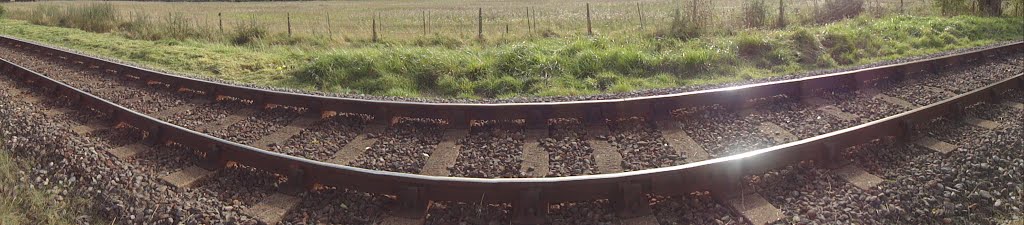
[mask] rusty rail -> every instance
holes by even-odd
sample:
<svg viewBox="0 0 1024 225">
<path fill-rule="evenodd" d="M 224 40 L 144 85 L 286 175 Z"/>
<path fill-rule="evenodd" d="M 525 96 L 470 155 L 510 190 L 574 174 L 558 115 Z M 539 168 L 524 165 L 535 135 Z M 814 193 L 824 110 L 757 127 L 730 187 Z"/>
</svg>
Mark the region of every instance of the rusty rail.
<svg viewBox="0 0 1024 225">
<path fill-rule="evenodd" d="M 833 162 L 841 158 L 839 151 L 872 140 L 885 137 L 908 138 L 918 125 L 947 114 L 959 112 L 961 107 L 997 98 L 1004 92 L 1024 86 L 1024 74 L 1019 74 L 991 85 L 940 102 L 865 124 L 786 144 L 736 155 L 676 166 L 620 173 L 552 178 L 508 178 L 492 179 L 430 176 L 371 170 L 321 162 L 264 150 L 231 142 L 174 125 L 125 108 L 7 61 L 0 62 L 0 71 L 34 84 L 47 92 L 63 96 L 80 106 L 102 112 L 117 122 L 147 131 L 146 140 L 155 143 L 173 142 L 204 152 L 204 166 L 214 169 L 222 167 L 229 161 L 288 176 L 291 187 L 308 188 L 316 184 L 347 188 L 373 193 L 396 195 L 407 209 L 419 209 L 429 201 L 445 201 L 513 203 L 516 218 L 540 217 L 547 210 L 540 210 L 546 203 L 603 199 L 610 199 L 619 211 L 627 213 L 644 194 L 677 195 L 700 190 L 731 190 L 743 175 L 760 172 L 805 160 Z M 736 87 L 657 96 L 609 100 L 548 103 L 466 104 L 398 102 L 329 97 L 272 91 L 228 85 L 162 73 L 94 58 L 1 36 L 0 43 L 19 46 L 116 71 L 118 75 L 130 75 L 184 89 L 203 91 L 211 96 L 229 96 L 261 103 L 305 107 L 317 110 L 368 114 L 380 120 L 397 116 L 438 118 L 455 121 L 494 119 L 526 119 L 530 125 L 549 118 L 578 117 L 594 123 L 626 116 L 647 116 L 657 119 L 669 119 L 671 110 L 684 107 L 717 104 L 741 108 L 757 99 L 780 95 L 807 96 L 824 90 L 841 87 L 870 87 L 882 82 L 905 79 L 926 70 L 936 70 L 1009 52 L 1024 50 L 1024 43 L 1017 43 L 949 56 L 847 72 Z"/>
</svg>

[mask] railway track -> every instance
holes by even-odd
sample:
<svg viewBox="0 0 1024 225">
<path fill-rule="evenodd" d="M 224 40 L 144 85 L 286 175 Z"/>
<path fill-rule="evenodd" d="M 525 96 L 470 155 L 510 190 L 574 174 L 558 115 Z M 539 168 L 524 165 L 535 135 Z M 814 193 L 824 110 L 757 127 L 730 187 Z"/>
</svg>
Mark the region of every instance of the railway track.
<svg viewBox="0 0 1024 225">
<path fill-rule="evenodd" d="M 1009 123 L 1010 131 L 1021 127 L 1011 116 L 975 116 L 979 102 L 997 102 L 980 107 L 1000 107 L 1008 115 L 1019 109 L 1019 101 L 999 101 L 1002 96 L 1018 96 L 1024 79 L 1022 45 L 1017 43 L 959 54 L 854 71 L 736 87 L 657 96 L 595 101 L 485 104 L 400 102 L 317 96 L 226 85 L 155 72 L 9 38 L 1 38 L 2 72 L 37 88 L 36 92 L 18 91 L 15 96 L 42 94 L 48 114 L 77 124 L 70 131 L 104 141 L 103 149 L 117 159 L 137 166 L 175 188 L 196 190 L 216 202 L 265 222 L 332 221 L 336 223 L 434 224 L 516 222 L 661 224 L 715 222 L 731 223 L 802 222 L 787 215 L 808 213 L 773 193 L 802 188 L 778 184 L 768 177 L 825 177 L 826 183 L 843 186 L 845 195 L 867 196 L 884 181 L 900 178 L 876 166 L 881 159 L 872 154 L 857 154 L 857 149 L 890 147 L 895 143 L 910 143 L 910 148 L 930 150 L 941 156 L 967 147 L 959 139 L 925 132 L 937 118 L 992 130 Z M 70 104 L 91 117 L 59 109 Z M 944 130 L 957 129 L 948 121 Z M 331 202 L 357 202 L 340 206 Z M 808 161 L 818 162 L 816 166 L 803 165 Z"/>
</svg>

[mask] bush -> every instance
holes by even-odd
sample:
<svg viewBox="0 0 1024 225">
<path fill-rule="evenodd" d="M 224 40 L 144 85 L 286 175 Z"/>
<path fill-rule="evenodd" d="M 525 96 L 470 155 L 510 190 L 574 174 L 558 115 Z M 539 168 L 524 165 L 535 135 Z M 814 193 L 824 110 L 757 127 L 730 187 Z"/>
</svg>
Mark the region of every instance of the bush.
<svg viewBox="0 0 1024 225">
<path fill-rule="evenodd" d="M 5 13 L 5 8 L 4 10 L 3 6 L 0 6 L 0 18 L 3 18 Z"/>
<path fill-rule="evenodd" d="M 836 21 L 855 17 L 861 14 L 864 10 L 864 0 L 826 0 L 823 7 L 824 11 L 819 11 L 816 16 L 816 22 L 821 23 L 828 23 Z"/>
<path fill-rule="evenodd" d="M 1013 9 L 1010 14 L 1011 16 L 1020 17 L 1024 17 L 1024 0 L 1011 0 L 1010 4 L 1009 4 L 1011 9 L 1012 8 Z"/>
<path fill-rule="evenodd" d="M 950 16 L 964 14 L 971 12 L 971 5 L 969 0 L 934 0 L 934 6 L 938 8 L 943 15 Z"/>
<path fill-rule="evenodd" d="M 800 64 L 811 65 L 822 67 L 829 67 L 834 66 L 835 62 L 828 57 L 825 56 L 821 42 L 808 30 L 800 28 L 793 33 L 790 38 L 793 42 L 794 48 L 797 54 L 797 59 Z"/>
<path fill-rule="evenodd" d="M 748 34 L 740 34 L 736 40 L 737 50 L 738 56 L 746 61 L 754 63 L 757 67 L 766 68 L 778 65 L 784 62 L 781 50 L 777 47 L 778 43 L 773 43 L 764 38 Z"/>
<path fill-rule="evenodd" d="M 235 27 L 230 37 L 231 43 L 238 45 L 245 45 L 254 43 L 258 40 L 267 36 L 268 33 L 267 28 L 254 24 L 248 24 L 242 23 Z"/>
<path fill-rule="evenodd" d="M 742 10 L 743 10 L 742 19 L 744 23 L 747 27 L 754 28 L 762 27 L 766 24 L 767 18 L 767 6 L 763 0 L 748 0 L 744 2 Z"/>
<path fill-rule="evenodd" d="M 683 8 L 687 10 L 687 18 L 683 18 L 680 8 L 675 9 L 674 16 L 669 28 L 665 30 L 660 30 L 656 32 L 655 36 L 664 37 L 670 37 L 684 40 L 687 39 L 700 37 L 703 33 L 707 32 L 713 21 L 712 9 L 713 3 L 709 0 L 692 0 L 684 2 Z"/>
<path fill-rule="evenodd" d="M 19 19 L 23 19 L 37 25 L 54 26 L 79 29 L 92 32 L 97 32 L 101 33 L 111 31 L 119 25 L 117 18 L 118 12 L 111 4 L 105 3 L 94 3 L 80 7 L 75 7 L 69 6 L 63 9 L 54 6 L 46 5 L 42 5 L 38 6 Z"/>
<path fill-rule="evenodd" d="M 462 40 L 447 36 L 436 34 L 428 37 L 421 37 L 414 40 L 413 44 L 417 46 L 426 47 L 430 47 L 437 46 L 449 48 L 455 48 L 463 46 L 465 44 Z"/>
</svg>

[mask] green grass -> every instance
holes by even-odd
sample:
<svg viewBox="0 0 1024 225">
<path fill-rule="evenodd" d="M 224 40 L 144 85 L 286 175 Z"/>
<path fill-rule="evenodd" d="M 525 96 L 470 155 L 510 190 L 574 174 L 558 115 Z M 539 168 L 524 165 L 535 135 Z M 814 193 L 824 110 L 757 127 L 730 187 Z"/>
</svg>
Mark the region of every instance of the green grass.
<svg viewBox="0 0 1024 225">
<path fill-rule="evenodd" d="M 0 224 L 7 225 L 30 224 L 75 224 L 74 217 L 80 215 L 88 203 L 83 199 L 75 197 L 69 197 L 62 201 L 55 201 L 56 194 L 34 187 L 29 187 L 26 182 L 20 180 L 24 175 L 18 174 L 19 170 L 30 171 L 29 161 L 16 161 L 7 150 L 0 148 Z"/>
<path fill-rule="evenodd" d="M 157 68 L 246 83 L 331 92 L 397 96 L 425 96 L 479 98 L 501 98 L 523 96 L 579 95 L 726 82 L 765 77 L 810 70 L 859 65 L 883 60 L 983 45 L 1024 37 L 1024 18 L 1013 18 L 892 16 L 877 18 L 863 16 L 854 19 L 820 26 L 793 26 L 780 30 L 749 29 L 732 34 L 711 35 L 687 40 L 648 37 L 625 39 L 577 36 L 513 41 L 499 44 L 435 45 L 418 45 L 414 43 L 386 43 L 334 48 L 324 50 L 274 45 L 254 47 L 192 40 L 134 40 L 115 34 L 99 34 L 73 29 L 40 26 L 12 20 L 0 21 L 0 33 L 138 63 Z M 436 38 L 436 42 L 458 41 Z"/>
<path fill-rule="evenodd" d="M 533 39 L 544 35 L 579 36 L 586 34 L 586 3 L 591 6 L 593 32 L 605 37 L 626 38 L 649 35 L 671 24 L 675 10 L 680 9 L 684 17 L 690 14 L 692 0 L 646 0 L 626 1 L 604 0 L 570 0 L 556 1 L 534 0 L 500 1 L 432 0 L 340 0 L 334 1 L 299 2 L 167 2 L 103 1 L 118 10 L 117 17 L 130 18 L 144 16 L 156 23 L 171 19 L 177 22 L 181 21 L 202 30 L 219 32 L 219 12 L 226 32 L 230 32 L 233 27 L 254 22 L 265 27 L 272 33 L 287 33 L 287 17 L 290 13 L 294 36 L 328 37 L 339 42 L 358 44 L 371 40 L 371 18 L 378 13 L 378 32 L 383 40 L 404 43 L 435 35 L 472 43 L 477 36 L 477 14 L 479 9 L 483 10 L 484 36 L 489 41 Z M 698 6 L 710 12 L 713 28 L 740 27 L 743 21 L 735 19 L 744 15 L 741 7 L 746 0 L 698 0 Z M 63 9 L 67 6 L 79 7 L 96 4 L 102 1 L 40 1 L 7 3 L 12 18 L 28 20 L 39 16 L 27 14 L 43 6 Z M 792 21 L 809 15 L 817 1 L 825 11 L 824 0 L 786 0 Z M 927 1 L 905 1 L 908 13 L 913 11 L 917 15 L 936 14 Z M 901 0 L 874 0 L 872 2 L 891 11 L 899 6 Z M 774 18 L 778 1 L 765 1 L 769 16 Z M 638 2 L 644 18 L 645 27 L 641 28 L 637 10 Z M 536 27 L 531 31 L 527 22 L 527 8 L 531 8 L 530 20 Z M 429 32 L 423 33 L 423 18 L 427 19 Z"/>
</svg>

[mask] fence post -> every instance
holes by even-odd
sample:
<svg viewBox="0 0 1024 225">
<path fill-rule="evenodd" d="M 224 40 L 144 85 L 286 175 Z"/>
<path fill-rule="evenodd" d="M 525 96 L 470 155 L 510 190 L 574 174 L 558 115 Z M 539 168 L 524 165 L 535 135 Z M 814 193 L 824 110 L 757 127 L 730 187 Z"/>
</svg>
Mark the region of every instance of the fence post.
<svg viewBox="0 0 1024 225">
<path fill-rule="evenodd" d="M 904 0 L 900 0 L 900 13 L 903 14 L 905 13 L 904 8 Z"/>
<path fill-rule="evenodd" d="M 422 14 L 422 21 L 423 35 L 426 36 L 428 32 L 427 29 L 426 11 L 423 11 Z"/>
<path fill-rule="evenodd" d="M 537 18 L 538 14 L 536 10 L 536 8 L 535 7 L 532 11 L 532 19 L 531 21 L 533 25 L 535 31 L 539 31 L 538 22 L 536 16 Z"/>
<path fill-rule="evenodd" d="M 482 20 L 482 8 L 478 8 L 478 39 L 483 40 L 484 36 L 483 37 Z"/>
<path fill-rule="evenodd" d="M 640 29 L 643 30 L 644 26 L 643 16 L 641 8 L 641 3 L 639 2 L 637 2 L 637 10 L 638 18 L 640 26 Z"/>
<path fill-rule="evenodd" d="M 692 10 L 690 16 L 691 24 L 696 24 L 697 22 L 698 16 L 697 9 L 697 0 L 692 0 Z"/>
<path fill-rule="evenodd" d="M 373 16 L 372 19 L 372 42 L 377 42 L 378 40 L 377 27 L 376 16 Z"/>
<path fill-rule="evenodd" d="M 223 25 L 222 13 L 219 12 L 218 14 L 218 18 L 219 22 L 218 20 L 219 28 L 220 32 L 222 33 L 224 32 Z"/>
<path fill-rule="evenodd" d="M 330 16 L 329 12 L 324 14 L 326 15 L 326 23 L 328 34 L 328 36 L 333 38 L 333 34 L 331 24 Z"/>
<path fill-rule="evenodd" d="M 589 3 L 586 3 L 586 7 L 587 23 L 587 27 L 588 35 L 592 36 L 593 35 L 591 23 L 591 15 Z"/>
<path fill-rule="evenodd" d="M 530 9 L 531 8 L 527 7 L 526 12 L 526 20 L 528 27 L 528 33 L 531 34 L 533 33 L 533 29 L 531 21 L 530 13 Z"/>
<path fill-rule="evenodd" d="M 288 36 L 291 37 L 292 35 L 292 28 L 291 24 L 290 13 L 286 13 L 287 20 Z"/>
<path fill-rule="evenodd" d="M 779 28 L 783 28 L 786 26 L 785 21 L 785 17 L 784 4 L 783 0 L 779 0 L 779 16 L 778 20 L 777 25 Z"/>
</svg>

